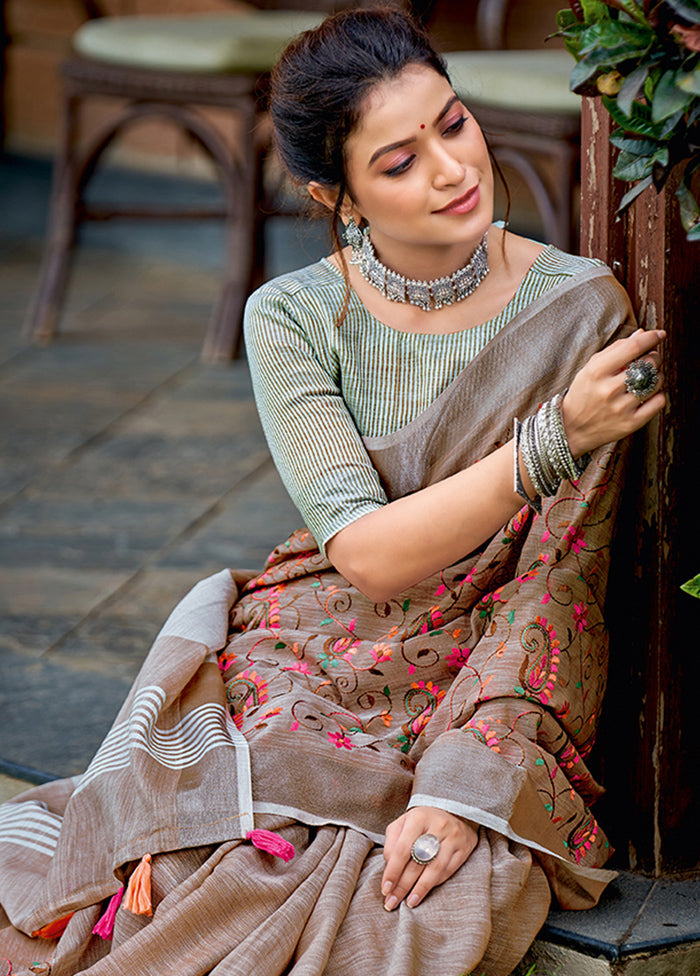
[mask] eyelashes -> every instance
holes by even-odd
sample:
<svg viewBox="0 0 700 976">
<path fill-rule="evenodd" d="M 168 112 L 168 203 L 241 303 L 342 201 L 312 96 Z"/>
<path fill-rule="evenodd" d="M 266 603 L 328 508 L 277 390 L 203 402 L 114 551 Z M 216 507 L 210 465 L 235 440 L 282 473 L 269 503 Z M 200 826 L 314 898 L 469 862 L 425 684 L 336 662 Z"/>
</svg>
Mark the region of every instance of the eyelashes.
<svg viewBox="0 0 700 976">
<path fill-rule="evenodd" d="M 411 154 L 384 171 L 384 175 L 391 178 L 402 175 L 411 167 L 416 158 L 416 154 Z M 462 131 L 468 119 L 467 115 L 463 114 L 450 123 L 441 133 L 443 137 L 457 135 Z"/>
</svg>

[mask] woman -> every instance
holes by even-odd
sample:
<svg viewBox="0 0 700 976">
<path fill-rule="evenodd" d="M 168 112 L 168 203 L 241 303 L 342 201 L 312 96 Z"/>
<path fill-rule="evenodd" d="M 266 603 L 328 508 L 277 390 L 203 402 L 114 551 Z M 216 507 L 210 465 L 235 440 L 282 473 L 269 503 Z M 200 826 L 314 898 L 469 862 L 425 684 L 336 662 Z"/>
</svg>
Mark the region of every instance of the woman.
<svg viewBox="0 0 700 976">
<path fill-rule="evenodd" d="M 441 60 L 411 21 L 395 10 L 338 14 L 288 47 L 273 77 L 272 110 L 279 149 L 292 174 L 347 228 L 349 245 L 314 265 L 267 284 L 249 300 L 246 325 L 249 359 L 261 415 L 276 462 L 308 525 L 275 551 L 260 575 L 224 572 L 198 585 L 168 620 L 110 734 L 82 778 L 32 790 L 2 810 L 0 896 L 10 923 L 0 934 L 0 948 L 19 972 L 114 974 L 159 972 L 312 976 L 510 974 L 545 919 L 552 892 L 565 908 L 591 906 L 608 880 L 608 843 L 588 807 L 601 791 L 586 768 L 604 687 L 607 646 L 602 614 L 610 538 L 621 477 L 620 440 L 649 421 L 664 405 L 656 364 L 663 333 L 635 331 L 627 299 L 606 267 L 512 235 L 493 224 L 493 170 L 481 130 L 452 90 Z"/>
</svg>

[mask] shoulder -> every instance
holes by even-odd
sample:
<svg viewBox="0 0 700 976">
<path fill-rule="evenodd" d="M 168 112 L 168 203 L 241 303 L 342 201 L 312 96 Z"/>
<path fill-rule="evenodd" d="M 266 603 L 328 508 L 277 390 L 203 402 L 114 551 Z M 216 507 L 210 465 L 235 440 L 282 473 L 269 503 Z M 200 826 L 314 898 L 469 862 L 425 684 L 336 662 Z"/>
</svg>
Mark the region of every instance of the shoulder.
<svg viewBox="0 0 700 976">
<path fill-rule="evenodd" d="M 598 259 L 585 257 L 565 252 L 553 245 L 548 245 L 541 252 L 536 263 L 536 269 L 540 274 L 556 276 L 574 277 L 579 276 L 583 278 L 592 276 L 597 277 L 606 273 L 613 275 L 605 263 Z"/>
<path fill-rule="evenodd" d="M 319 308 L 326 309 L 336 303 L 339 288 L 342 294 L 343 283 L 342 277 L 327 261 L 321 260 L 302 268 L 274 278 L 264 284 L 251 294 L 247 301 L 244 316 L 247 326 L 257 318 L 266 316 L 272 311 L 277 310 L 302 317 L 306 314 L 317 316 Z"/>
</svg>

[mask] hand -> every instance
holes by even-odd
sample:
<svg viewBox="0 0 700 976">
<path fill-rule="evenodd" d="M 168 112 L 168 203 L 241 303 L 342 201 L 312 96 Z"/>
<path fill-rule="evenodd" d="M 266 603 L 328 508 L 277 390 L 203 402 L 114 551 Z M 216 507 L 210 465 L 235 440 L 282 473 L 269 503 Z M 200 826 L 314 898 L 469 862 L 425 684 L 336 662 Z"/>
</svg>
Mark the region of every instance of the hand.
<svg viewBox="0 0 700 976">
<path fill-rule="evenodd" d="M 384 851 L 386 866 L 382 879 L 382 893 L 385 897 L 384 909 L 393 910 L 408 895 L 406 902 L 409 907 L 416 907 L 433 887 L 441 884 L 455 873 L 466 861 L 476 846 L 477 834 L 473 826 L 465 820 L 438 808 L 428 807 L 417 807 L 408 811 L 387 827 Z M 410 854 L 413 843 L 424 833 L 434 834 L 440 840 L 440 849 L 435 859 L 424 866 L 413 861 Z"/>
<path fill-rule="evenodd" d="M 661 371 L 654 393 L 644 401 L 627 392 L 625 385 L 625 370 L 630 363 L 642 357 L 659 368 L 660 358 L 658 348 L 667 334 L 661 330 L 644 331 L 640 329 L 630 336 L 612 343 L 609 347 L 594 355 L 575 377 L 562 403 L 562 417 L 571 453 L 575 458 L 604 444 L 616 441 L 641 428 L 663 409 L 666 403 L 666 396 L 660 389 L 662 381 Z"/>
</svg>

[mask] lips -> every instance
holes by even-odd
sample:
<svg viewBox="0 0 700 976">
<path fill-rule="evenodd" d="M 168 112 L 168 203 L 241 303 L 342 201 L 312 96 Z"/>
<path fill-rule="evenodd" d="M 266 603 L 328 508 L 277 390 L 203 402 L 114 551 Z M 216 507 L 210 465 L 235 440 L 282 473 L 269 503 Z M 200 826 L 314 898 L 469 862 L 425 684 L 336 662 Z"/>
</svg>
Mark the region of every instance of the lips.
<svg viewBox="0 0 700 976">
<path fill-rule="evenodd" d="M 433 212 L 440 214 L 463 214 L 468 212 L 476 206 L 479 200 L 479 188 L 478 184 L 471 188 L 464 194 L 452 201 L 444 207 Z"/>
</svg>

